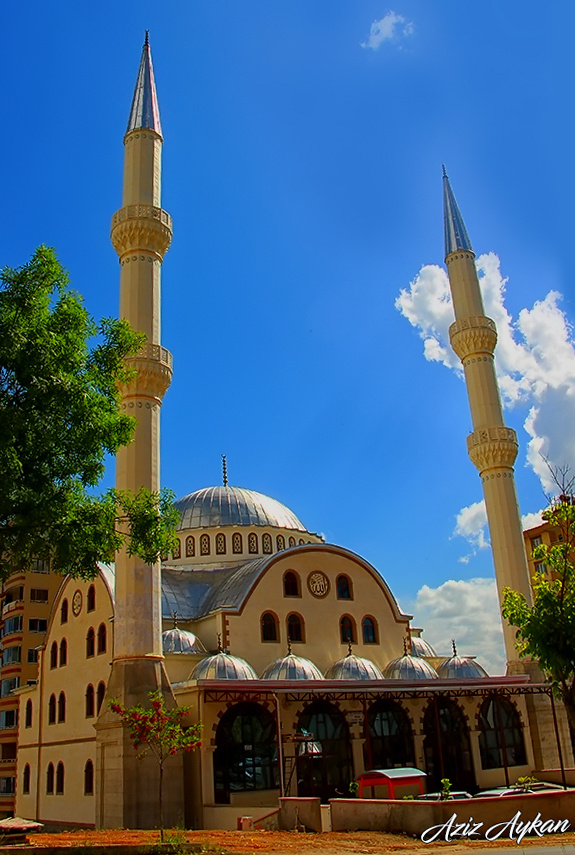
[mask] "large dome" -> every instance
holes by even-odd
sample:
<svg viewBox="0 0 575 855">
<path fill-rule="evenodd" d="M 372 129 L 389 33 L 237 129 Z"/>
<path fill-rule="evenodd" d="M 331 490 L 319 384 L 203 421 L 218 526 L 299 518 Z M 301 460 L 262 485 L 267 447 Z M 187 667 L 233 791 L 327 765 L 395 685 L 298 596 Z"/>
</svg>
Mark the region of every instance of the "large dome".
<svg viewBox="0 0 575 855">
<path fill-rule="evenodd" d="M 175 506 L 182 516 L 178 526 L 179 530 L 235 525 L 246 526 L 269 526 L 291 530 L 306 531 L 305 527 L 292 511 L 277 500 L 252 490 L 229 486 L 219 486 L 200 489 L 176 501 Z"/>
</svg>

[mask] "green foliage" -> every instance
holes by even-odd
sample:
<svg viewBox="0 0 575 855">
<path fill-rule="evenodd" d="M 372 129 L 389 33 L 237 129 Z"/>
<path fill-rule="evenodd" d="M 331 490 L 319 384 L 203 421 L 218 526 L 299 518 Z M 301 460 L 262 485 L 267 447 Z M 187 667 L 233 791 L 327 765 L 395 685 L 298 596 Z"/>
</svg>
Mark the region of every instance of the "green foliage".
<svg viewBox="0 0 575 855">
<path fill-rule="evenodd" d="M 150 707 L 146 708 L 140 705 L 126 708 L 115 699 L 110 700 L 110 709 L 119 716 L 123 724 L 127 728 L 132 744 L 137 752 L 138 759 L 142 759 L 150 753 L 155 757 L 159 767 L 159 797 L 161 840 L 164 841 L 163 802 L 163 778 L 164 766 L 168 758 L 179 753 L 188 753 L 195 750 L 201 746 L 200 735 L 202 728 L 200 723 L 184 726 L 183 722 L 188 716 L 193 708 L 184 706 L 167 709 L 163 696 L 158 692 L 150 692 Z"/>
<path fill-rule="evenodd" d="M 523 595 L 508 588 L 504 589 L 502 613 L 512 626 L 516 627 L 517 648 L 521 656 L 528 656 L 538 660 L 541 667 L 555 685 L 564 704 L 572 729 L 575 730 L 575 688 L 573 681 L 575 670 L 575 507 L 572 497 L 564 493 L 542 515 L 551 525 L 555 533 L 554 541 L 551 545 L 541 544 L 533 550 L 533 559 L 546 565 L 549 572 L 536 574 L 533 580 L 533 605 L 528 604 Z"/>
<path fill-rule="evenodd" d="M 531 785 L 538 782 L 537 778 L 533 776 L 523 776 L 518 778 L 514 786 L 528 793 L 531 789 Z"/>
<path fill-rule="evenodd" d="M 28 264 L 19 269 L 5 268 L 0 275 L 0 470 L 3 474 L 0 495 L 0 579 L 16 569 L 28 569 L 36 558 L 49 559 L 54 570 L 84 577 L 94 576 L 97 561 L 109 561 L 127 539 L 128 550 L 150 563 L 174 544 L 174 514 L 169 493 L 154 495 L 142 490 L 134 498 L 111 491 L 98 498 L 90 493 L 103 476 L 106 455 L 113 455 L 132 440 L 135 421 L 120 411 L 118 385 L 132 376 L 124 358 L 138 352 L 145 339 L 124 321 L 106 318 L 98 326 L 84 308 L 81 297 L 68 288 L 68 278 L 53 250 L 40 246 Z M 118 517 L 128 523 L 118 526 Z"/>
<path fill-rule="evenodd" d="M 359 783 L 356 781 L 351 781 L 348 786 L 348 790 L 352 796 L 356 796 L 359 789 Z"/>
<path fill-rule="evenodd" d="M 449 778 L 445 778 L 440 779 L 441 787 L 441 800 L 449 800 L 451 797 L 452 784 Z"/>
</svg>

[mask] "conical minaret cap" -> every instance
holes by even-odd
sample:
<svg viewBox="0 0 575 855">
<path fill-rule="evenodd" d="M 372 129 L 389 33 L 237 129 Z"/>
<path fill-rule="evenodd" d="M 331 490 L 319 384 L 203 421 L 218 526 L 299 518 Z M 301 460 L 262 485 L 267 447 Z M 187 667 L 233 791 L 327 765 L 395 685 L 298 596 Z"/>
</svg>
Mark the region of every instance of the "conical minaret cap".
<svg viewBox="0 0 575 855">
<path fill-rule="evenodd" d="M 473 251 L 472 245 L 450 184 L 445 168 L 443 166 L 443 184 L 444 218 L 445 252 L 445 257 L 458 250 L 464 250 Z"/>
<path fill-rule="evenodd" d="M 162 136 L 161 124 L 150 49 L 147 30 L 146 35 L 130 113 L 126 133 L 140 129 L 150 129 Z"/>
</svg>

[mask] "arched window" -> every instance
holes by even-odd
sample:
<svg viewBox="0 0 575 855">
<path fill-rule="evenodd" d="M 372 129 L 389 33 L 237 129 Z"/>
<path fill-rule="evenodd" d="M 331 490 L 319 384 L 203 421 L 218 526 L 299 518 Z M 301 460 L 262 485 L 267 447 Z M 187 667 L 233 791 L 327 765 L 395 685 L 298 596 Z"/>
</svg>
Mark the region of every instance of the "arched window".
<svg viewBox="0 0 575 855">
<path fill-rule="evenodd" d="M 267 642 L 276 642 L 279 640 L 278 621 L 276 616 L 272 612 L 267 612 L 262 615 L 261 622 L 261 633 L 262 641 Z"/>
<path fill-rule="evenodd" d="M 185 541 L 186 549 L 186 557 L 195 557 L 195 540 L 193 536 L 188 536 Z"/>
<path fill-rule="evenodd" d="M 288 541 L 289 545 L 289 547 L 293 547 L 297 544 L 296 543 L 295 537 L 291 536 L 290 536 Z"/>
<path fill-rule="evenodd" d="M 94 791 L 94 771 L 93 762 L 90 760 L 88 760 L 85 765 L 84 772 L 84 795 L 93 795 Z"/>
<path fill-rule="evenodd" d="M 301 597 L 301 592 L 299 576 L 294 571 L 288 571 L 284 574 L 283 581 L 284 597 Z"/>
<path fill-rule="evenodd" d="M 56 775 L 56 794 L 64 794 L 64 764 L 60 761 L 57 766 Z"/>
<path fill-rule="evenodd" d="M 67 665 L 67 641 L 65 638 L 61 640 L 60 647 L 60 652 L 59 661 L 60 667 Z"/>
<path fill-rule="evenodd" d="M 89 627 L 86 638 L 86 658 L 93 657 L 95 653 L 95 632 L 93 627 Z"/>
<path fill-rule="evenodd" d="M 87 594 L 87 611 L 90 612 L 95 610 L 96 606 L 96 601 L 95 586 L 90 584 Z"/>
<path fill-rule="evenodd" d="M 243 547 L 242 536 L 239 532 L 235 532 L 232 536 L 232 552 L 235 554 L 241 554 L 243 551 Z"/>
<path fill-rule="evenodd" d="M 270 533 L 264 533 L 262 537 L 262 549 L 264 554 L 272 554 L 272 539 Z"/>
<path fill-rule="evenodd" d="M 216 536 L 216 554 L 221 555 L 226 554 L 226 539 L 224 534 L 220 532 Z"/>
<path fill-rule="evenodd" d="M 210 555 L 210 539 L 208 534 L 202 534 L 200 537 L 200 556 L 206 556 Z"/>
<path fill-rule="evenodd" d="M 287 618 L 286 625 L 287 623 L 287 631 L 288 639 L 293 642 L 304 642 L 304 625 L 303 620 L 299 615 L 292 613 Z"/>
<path fill-rule="evenodd" d="M 347 644 L 349 642 L 356 643 L 357 639 L 356 634 L 355 621 L 349 615 L 344 615 L 340 620 L 340 641 Z"/>
<path fill-rule="evenodd" d="M 97 650 L 98 654 L 105 653 L 106 651 L 106 627 L 104 623 L 101 623 L 98 628 L 97 639 Z"/>
<path fill-rule="evenodd" d="M 32 702 L 29 698 L 26 703 L 25 712 L 25 727 L 29 729 L 32 725 L 32 714 L 33 710 L 32 706 Z"/>
<path fill-rule="evenodd" d="M 64 692 L 60 692 L 58 700 L 58 722 L 60 723 L 65 722 L 66 718 L 66 698 Z"/>
<path fill-rule="evenodd" d="M 303 545 L 305 542 L 303 538 L 300 538 L 299 541 L 299 545 Z"/>
<path fill-rule="evenodd" d="M 60 616 L 61 624 L 64 624 L 68 622 L 68 599 L 63 599 L 61 606 L 61 614 Z"/>
<path fill-rule="evenodd" d="M 30 794 L 30 768 L 29 764 L 26 764 L 23 771 L 23 775 L 22 790 L 23 794 Z"/>
<path fill-rule="evenodd" d="M 470 791 L 474 790 L 476 786 L 468 728 L 465 716 L 458 703 L 447 697 L 433 697 L 424 711 L 423 722 L 424 741 L 423 746 L 425 766 L 428 776 L 428 791 L 441 790 L 441 778 L 448 778 L 452 783 L 453 789 Z"/>
<path fill-rule="evenodd" d="M 344 575 L 338 575 L 336 582 L 336 591 L 337 599 L 342 599 L 349 600 L 353 599 L 352 588 L 351 582 L 348 576 Z"/>
<path fill-rule="evenodd" d="M 180 541 L 178 538 L 177 540 L 173 550 L 172 551 L 172 557 L 175 561 L 176 560 L 181 558 L 181 546 Z"/>
<path fill-rule="evenodd" d="M 99 715 L 102 704 L 104 700 L 106 688 L 105 684 L 102 680 L 98 685 L 97 690 L 97 712 Z"/>
<path fill-rule="evenodd" d="M 55 694 L 52 694 L 49 699 L 48 712 L 48 724 L 54 724 L 56 721 L 56 699 Z"/>
<path fill-rule="evenodd" d="M 54 794 L 54 768 L 53 763 L 49 763 L 47 768 L 46 779 L 46 794 Z"/>
<path fill-rule="evenodd" d="M 245 702 L 234 705 L 222 716 L 216 731 L 216 746 L 213 757 L 215 801 L 219 804 L 230 804 L 230 794 L 247 791 L 277 789 L 279 777 L 277 761 L 276 730 L 275 720 L 271 714 L 257 703 Z"/>
<path fill-rule="evenodd" d="M 248 536 L 248 552 L 251 554 L 258 554 L 258 537 L 254 532 L 250 532 Z"/>
<path fill-rule="evenodd" d="M 362 635 L 364 644 L 374 644 L 378 643 L 377 623 L 374 617 L 366 616 L 362 620 Z"/>
<path fill-rule="evenodd" d="M 285 549 L 285 537 L 282 535 L 277 535 L 276 540 L 276 545 L 277 551 L 281 551 Z"/>
<path fill-rule="evenodd" d="M 85 697 L 85 714 L 86 718 L 93 717 L 95 708 L 95 693 L 93 685 L 89 684 L 86 690 Z"/>
<path fill-rule="evenodd" d="M 509 766 L 524 765 L 526 761 L 525 747 L 520 719 L 516 708 L 507 698 L 496 695 L 486 697 L 481 706 L 478 717 L 479 729 L 479 741 L 482 769 L 502 768 Z"/>
<path fill-rule="evenodd" d="M 297 763 L 298 797 L 319 797 L 324 803 L 346 791 L 349 781 L 354 778 L 349 730 L 344 715 L 330 703 L 320 700 L 310 704 L 303 710 L 298 723 L 298 732 L 313 734 L 313 741 L 303 742 L 298 746 Z"/>
<path fill-rule="evenodd" d="M 365 745 L 365 768 L 382 769 L 398 767 L 409 767 L 414 766 L 414 743 L 412 730 L 407 713 L 399 703 L 389 699 L 380 699 L 371 705 L 368 711 L 368 735 L 369 741 Z"/>
<path fill-rule="evenodd" d="M 50 653 L 50 668 L 53 669 L 57 667 L 58 661 L 58 645 L 56 641 L 54 641 L 51 646 Z"/>
</svg>

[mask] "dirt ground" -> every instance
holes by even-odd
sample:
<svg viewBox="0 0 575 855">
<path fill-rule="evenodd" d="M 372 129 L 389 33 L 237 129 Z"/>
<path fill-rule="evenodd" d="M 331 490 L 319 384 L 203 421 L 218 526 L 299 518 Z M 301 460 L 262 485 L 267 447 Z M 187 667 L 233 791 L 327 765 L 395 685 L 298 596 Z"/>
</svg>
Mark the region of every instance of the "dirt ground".
<svg viewBox="0 0 575 855">
<path fill-rule="evenodd" d="M 445 854 L 464 855 L 475 849 L 499 849 L 509 846 L 512 852 L 518 850 L 516 841 L 500 840 L 492 843 L 481 841 L 467 841 L 455 844 L 442 842 L 427 846 L 416 839 L 405 836 L 374 832 L 326 833 L 322 834 L 268 831 L 165 831 L 165 840 L 175 842 L 187 842 L 202 846 L 206 852 L 237 853 L 241 855 L 304 855 L 332 855 L 380 855 L 384 853 L 431 853 L 443 849 Z M 29 839 L 34 847 L 67 846 L 71 847 L 118 844 L 150 845 L 159 842 L 159 831 L 111 830 L 107 831 L 76 830 L 55 834 L 33 834 Z M 575 846 L 575 832 L 538 838 L 523 839 L 519 852 L 533 846 Z"/>
</svg>

